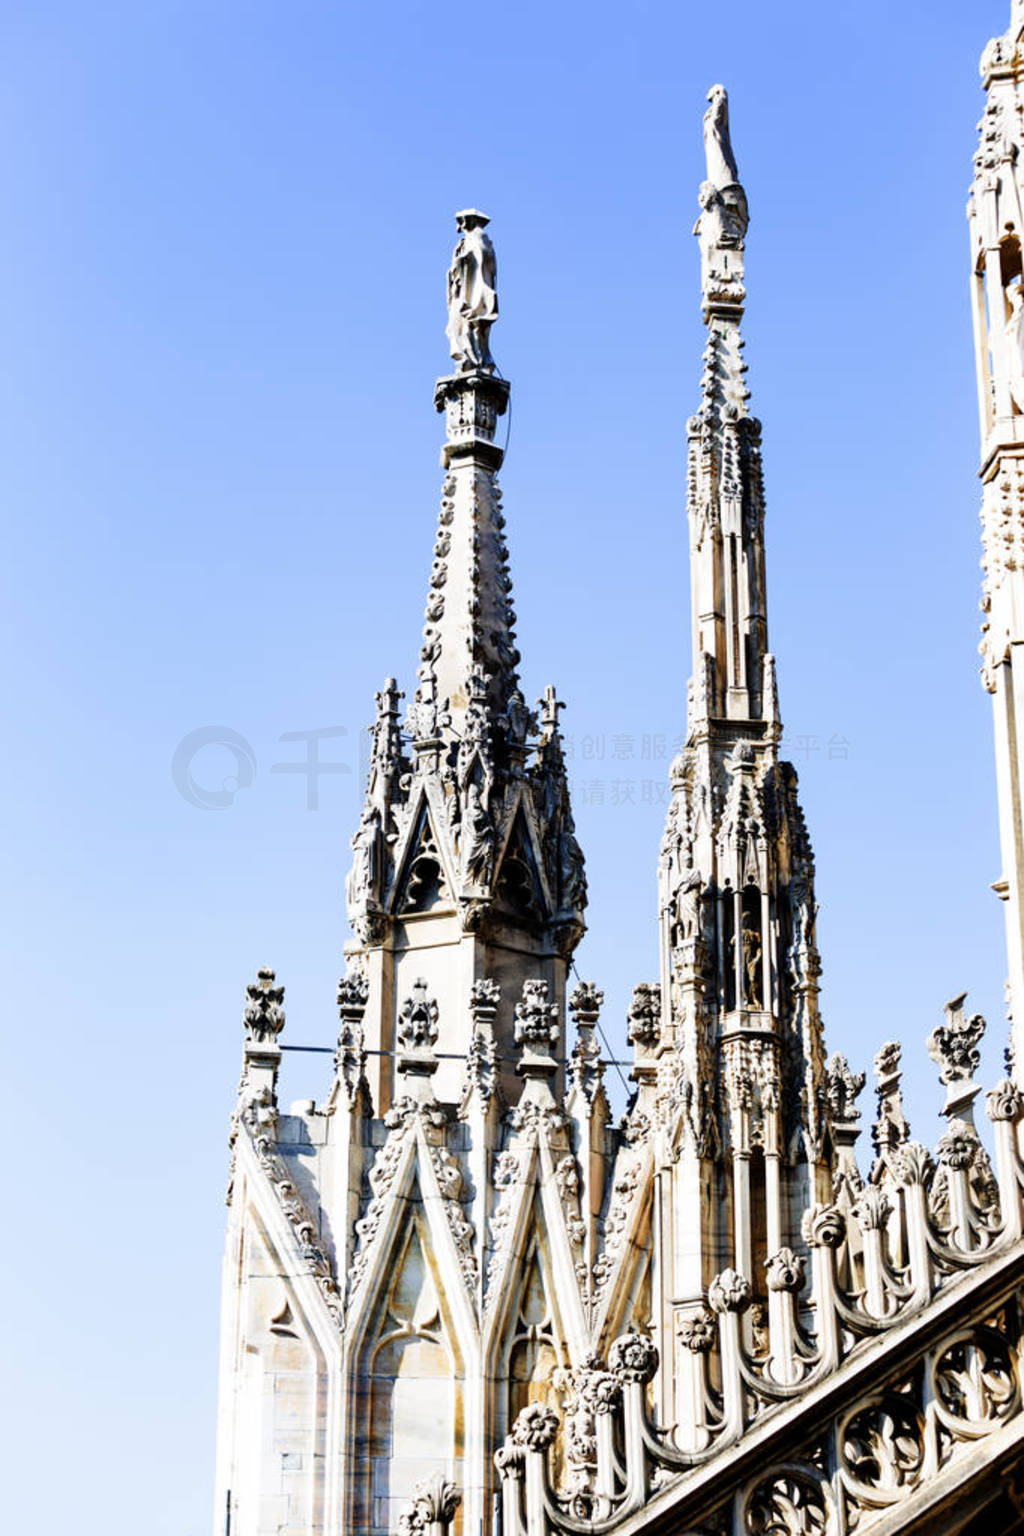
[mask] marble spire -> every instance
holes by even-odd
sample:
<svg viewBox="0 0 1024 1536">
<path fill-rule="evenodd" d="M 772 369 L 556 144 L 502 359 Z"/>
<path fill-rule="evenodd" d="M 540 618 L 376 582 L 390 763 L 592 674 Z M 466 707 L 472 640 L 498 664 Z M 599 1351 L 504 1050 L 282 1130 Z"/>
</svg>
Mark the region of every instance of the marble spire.
<svg viewBox="0 0 1024 1536">
<path fill-rule="evenodd" d="M 1005 904 L 1011 1042 L 1018 1082 L 1024 1069 L 1024 735 L 1020 723 L 1024 699 L 1024 258 L 1021 241 L 1024 201 L 1024 84 L 1021 77 L 1024 37 L 1024 3 L 1014 0 L 1008 32 L 989 41 L 981 57 L 981 77 L 986 96 L 967 211 L 970 229 L 972 299 L 981 445 L 983 572 L 982 681 L 993 698 L 1002 870 L 993 887 Z"/>
<path fill-rule="evenodd" d="M 416 688 L 402 729 L 398 685 L 390 678 L 378 696 L 367 791 L 347 888 L 349 916 L 356 936 L 348 961 L 370 977 L 367 1038 L 383 1064 L 370 1081 L 376 1101 L 388 1102 L 396 1012 L 409 989 L 423 981 L 438 1004 L 439 1048 L 446 1057 L 470 1049 L 470 990 L 475 983 L 502 977 L 502 1001 L 495 1007 L 494 1038 L 506 1064 L 507 1097 L 519 1096 L 514 1072 L 514 1007 L 525 981 L 543 981 L 559 1011 L 559 1054 L 564 1054 L 564 982 L 569 959 L 583 931 L 586 883 L 572 818 L 554 690 L 549 688 L 538 712 L 528 706 L 520 686 L 508 551 L 498 478 L 504 451 L 495 439 L 511 393 L 491 354 L 490 332 L 498 313 L 497 262 L 484 213 L 469 208 L 456 215 L 459 234 L 447 276 L 448 340 L 455 369 L 437 381 L 433 401 L 445 420 L 441 504 L 432 557 Z M 448 1089 L 456 1068 L 443 1067 L 438 1082 L 442 1098 Z"/>
<path fill-rule="evenodd" d="M 703 125 L 708 171 L 699 191 L 702 312 L 707 331 L 700 404 L 687 429 L 693 661 L 685 748 L 672 766 L 672 794 L 659 867 L 662 938 L 662 1060 L 684 1089 L 687 1140 L 680 1173 L 695 1237 L 678 1256 L 677 1295 L 698 1298 L 714 1266 L 725 1260 L 759 1284 L 767 1256 L 783 1245 L 799 1242 L 798 1215 L 815 1190 L 827 1190 L 829 1157 L 814 927 L 813 856 L 797 798 L 796 772 L 778 757 L 780 730 L 773 659 L 768 651 L 760 424 L 750 413 L 740 324 L 745 301 L 744 253 L 749 211 L 729 133 L 727 93 L 715 85 Z"/>
</svg>

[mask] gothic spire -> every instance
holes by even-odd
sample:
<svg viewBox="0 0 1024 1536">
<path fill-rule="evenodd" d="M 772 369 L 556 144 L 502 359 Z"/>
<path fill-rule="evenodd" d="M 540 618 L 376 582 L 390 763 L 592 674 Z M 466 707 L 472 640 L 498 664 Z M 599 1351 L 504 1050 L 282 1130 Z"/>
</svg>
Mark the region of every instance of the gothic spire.
<svg viewBox="0 0 1024 1536">
<path fill-rule="evenodd" d="M 727 93 L 718 85 L 711 88 L 703 124 L 707 172 L 699 192 L 700 213 L 694 231 L 700 241 L 703 319 L 708 330 L 700 407 L 688 424 L 694 686 L 690 715 L 691 731 L 710 716 L 775 722 L 774 682 L 767 642 L 760 424 L 749 412 L 740 324 L 745 301 L 744 250 L 748 221 L 747 198 L 739 178 L 729 130 Z"/>
<path fill-rule="evenodd" d="M 1024 205 L 1024 82 L 1020 71 L 1024 41 L 1024 2 L 1014 0 L 1008 32 L 991 40 L 981 56 L 981 75 L 986 99 L 967 210 L 971 237 L 973 316 L 981 437 L 983 569 L 982 679 L 994 705 L 1002 874 L 994 888 L 1005 903 L 1008 963 L 1008 996 L 1018 1083 L 1024 1070 L 1024 809 L 1024 738 L 1020 726 L 1024 616 L 1024 256 L 1021 209 Z"/>
<path fill-rule="evenodd" d="M 398 726 L 398 686 L 389 679 L 379 698 L 366 799 L 348 886 L 349 915 L 357 936 L 352 962 L 370 965 L 370 954 L 399 943 L 403 954 L 382 959 L 379 1001 L 367 1010 L 382 1035 L 373 1048 L 388 1052 L 391 1022 L 385 1014 L 403 1001 L 405 962 L 428 980 L 432 967 L 455 1010 L 438 1005 L 444 1052 L 469 1045 L 469 986 L 500 971 L 503 985 L 495 1036 L 502 1048 L 512 1046 L 513 1006 L 521 983 L 543 980 L 561 1006 L 567 962 L 582 932 L 586 885 L 572 820 L 554 689 L 547 691 L 540 719 L 527 707 L 518 679 L 510 574 L 497 474 L 504 452 L 494 439 L 511 391 L 491 355 L 490 330 L 498 314 L 497 265 L 485 215 L 471 208 L 456 214 L 459 236 L 447 276 L 448 338 L 455 371 L 437 381 L 433 399 L 447 426 L 440 458 L 444 474 L 415 694 L 409 706 L 405 733 Z M 452 945 L 458 941 L 474 951 L 455 977 Z"/>
<path fill-rule="evenodd" d="M 697 1297 L 708 1279 L 707 1266 L 724 1256 L 759 1286 L 765 1258 L 782 1244 L 798 1241 L 798 1215 L 813 1189 L 824 1189 L 829 1156 L 814 933 L 813 857 L 796 794 L 796 773 L 777 756 L 780 736 L 773 661 L 767 650 L 763 498 L 759 424 L 749 412 L 740 324 L 745 298 L 743 257 L 749 212 L 729 134 L 727 93 L 715 85 L 703 123 L 708 172 L 699 190 L 702 308 L 707 334 L 699 411 L 689 421 L 689 508 L 694 666 L 686 746 L 672 766 L 672 792 L 659 869 L 662 926 L 661 1047 L 680 1075 L 696 1208 L 692 1220 L 702 1234 L 678 1278 L 679 1294 Z M 711 1210 L 702 1191 L 713 1180 L 720 1199 Z"/>
<path fill-rule="evenodd" d="M 497 474 L 504 452 L 495 442 L 497 421 L 506 411 L 511 387 L 498 373 L 490 351 L 489 331 L 498 313 L 496 260 L 484 213 L 466 209 L 455 216 L 460 233 L 447 276 L 448 336 L 456 373 L 437 381 L 434 406 L 445 413 L 446 438 L 441 457 L 446 474 L 426 610 L 418 688 L 410 722 L 415 740 L 429 740 L 450 731 L 460 738 L 487 722 L 498 748 L 522 748 L 527 719 L 518 684 L 511 582 Z"/>
</svg>

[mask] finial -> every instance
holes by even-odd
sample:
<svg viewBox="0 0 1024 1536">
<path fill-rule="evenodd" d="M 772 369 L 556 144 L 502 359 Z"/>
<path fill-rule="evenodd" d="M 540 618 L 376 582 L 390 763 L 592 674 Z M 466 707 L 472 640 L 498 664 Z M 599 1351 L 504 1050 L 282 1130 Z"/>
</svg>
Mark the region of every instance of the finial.
<svg viewBox="0 0 1024 1536">
<path fill-rule="evenodd" d="M 987 1025 L 979 1013 L 966 1018 L 963 1005 L 967 994 L 963 992 L 944 1006 L 946 1022 L 933 1030 L 927 1041 L 928 1053 L 940 1069 L 940 1079 L 947 1091 L 946 1100 L 942 1113 L 949 1119 L 962 1119 L 973 1124 L 971 1106 L 980 1089 L 974 1078 L 980 1059 L 979 1045 Z"/>
<path fill-rule="evenodd" d="M 247 1040 L 257 1045 L 275 1046 L 277 1036 L 282 1031 L 285 1021 L 284 1002 L 284 987 L 276 984 L 275 971 L 268 967 L 259 968 L 257 981 L 246 986 L 246 1005 L 243 1017 Z"/>
<path fill-rule="evenodd" d="M 274 969 L 263 967 L 259 969 L 256 982 L 246 985 L 246 1003 L 243 1016 L 246 1037 L 243 1052 L 243 1068 L 239 1091 L 245 1101 L 261 1100 L 268 1107 L 276 1105 L 276 1085 L 281 1053 L 277 1040 L 285 1024 L 284 987 L 277 984 Z"/>
<path fill-rule="evenodd" d="M 542 734 L 549 737 L 557 735 L 559 728 L 559 712 L 566 707 L 563 702 L 558 699 L 555 687 L 549 683 L 545 689 L 543 695 L 537 701 L 540 706 L 540 726 Z"/>
<path fill-rule="evenodd" d="M 439 1032 L 439 1008 L 436 1000 L 430 993 L 427 981 L 421 977 L 413 983 L 412 991 L 399 1009 L 396 1032 L 398 1048 L 396 1062 L 398 1074 L 407 1094 L 422 1104 L 432 1103 L 435 1097 L 431 1081 L 440 1064 L 435 1053 Z"/>
<path fill-rule="evenodd" d="M 496 289 L 496 257 L 490 237 L 484 232 L 489 218 L 477 210 L 469 209 L 458 212 L 455 216 L 460 238 L 455 248 L 447 280 L 448 324 L 446 333 L 449 339 L 451 355 L 460 374 L 478 370 L 493 374 L 495 367 L 489 345 L 489 330 L 498 314 L 498 299 Z"/>
</svg>

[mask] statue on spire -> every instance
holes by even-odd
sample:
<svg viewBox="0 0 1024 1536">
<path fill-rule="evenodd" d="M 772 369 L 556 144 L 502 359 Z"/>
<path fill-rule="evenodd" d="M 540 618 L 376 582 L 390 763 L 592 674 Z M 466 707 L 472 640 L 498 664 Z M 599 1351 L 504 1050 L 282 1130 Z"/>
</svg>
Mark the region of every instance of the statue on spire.
<svg viewBox="0 0 1024 1536">
<path fill-rule="evenodd" d="M 496 258 L 492 242 L 484 230 L 490 219 L 479 211 L 470 209 L 458 212 L 455 216 L 460 235 L 448 273 L 447 290 L 449 319 L 446 333 L 449 339 L 451 355 L 461 373 L 478 370 L 493 372 L 495 365 L 489 348 L 489 330 L 498 314 L 498 301 L 496 289 Z"/>
<path fill-rule="evenodd" d="M 699 190 L 700 215 L 693 229 L 700 242 L 702 265 L 702 287 L 706 314 L 718 303 L 733 309 L 742 304 L 745 297 L 743 285 L 743 247 L 748 224 L 748 212 L 745 192 L 739 180 L 735 157 L 730 141 L 727 92 L 722 85 L 714 85 L 708 93 L 709 104 L 703 123 L 706 164 L 706 177 Z"/>
<path fill-rule="evenodd" d="M 707 99 L 710 104 L 704 116 L 703 131 L 707 169 L 707 180 L 718 190 L 739 183 L 738 171 L 730 140 L 727 91 L 721 84 L 715 84 L 708 92 Z"/>
</svg>

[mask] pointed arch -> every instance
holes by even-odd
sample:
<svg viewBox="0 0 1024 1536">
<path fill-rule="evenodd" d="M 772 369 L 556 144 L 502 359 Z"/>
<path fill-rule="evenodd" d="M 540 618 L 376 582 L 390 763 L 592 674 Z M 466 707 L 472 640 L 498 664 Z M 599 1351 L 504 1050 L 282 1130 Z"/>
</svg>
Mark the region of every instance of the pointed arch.
<svg viewBox="0 0 1024 1536">
<path fill-rule="evenodd" d="M 405 835 L 396 851 L 395 878 L 389 907 L 397 914 L 431 911 L 440 908 L 454 908 L 457 880 L 449 858 L 445 839 L 439 834 L 437 819 L 425 790 L 422 786 L 409 818 Z"/>
<path fill-rule="evenodd" d="M 543 922 L 553 910 L 553 899 L 545 876 L 542 850 L 524 798 L 520 793 L 507 819 L 495 863 L 494 892 L 499 902 L 504 902 L 515 913 L 528 916 L 537 922 Z"/>
</svg>

